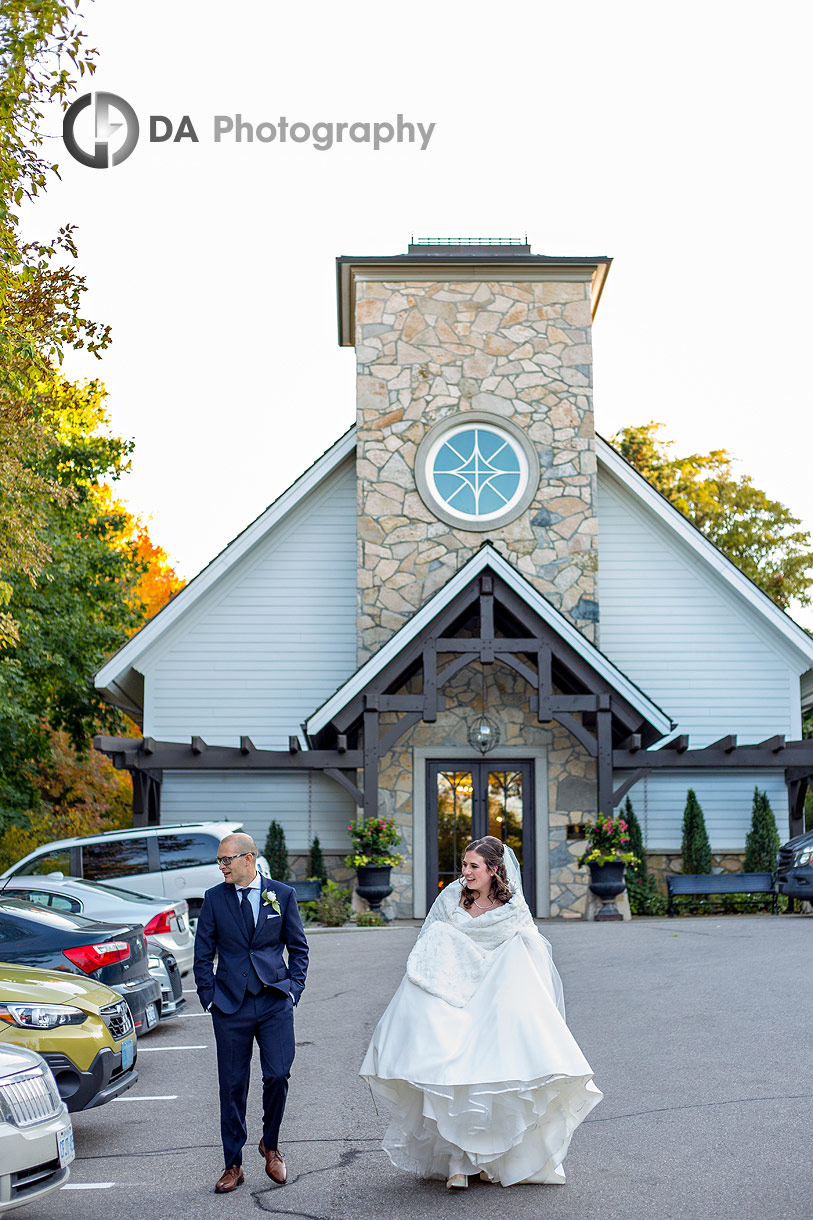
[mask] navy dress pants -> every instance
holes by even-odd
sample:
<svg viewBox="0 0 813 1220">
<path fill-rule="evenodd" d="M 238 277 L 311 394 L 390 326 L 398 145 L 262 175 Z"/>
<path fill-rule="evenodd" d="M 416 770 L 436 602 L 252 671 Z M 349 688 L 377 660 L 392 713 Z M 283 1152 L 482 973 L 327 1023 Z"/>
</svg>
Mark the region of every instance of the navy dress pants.
<svg viewBox="0 0 813 1220">
<path fill-rule="evenodd" d="M 254 1040 L 259 1046 L 263 1085 L 263 1141 L 267 1149 L 276 1149 L 288 1091 L 288 1078 L 295 1054 L 293 1002 L 290 996 L 280 991 L 268 990 L 256 996 L 247 994 L 238 1010 L 227 1015 L 215 1006 L 211 1008 L 217 1051 L 222 1140 L 225 1168 L 242 1164 L 242 1150 L 247 1138 L 246 1108 Z"/>
</svg>

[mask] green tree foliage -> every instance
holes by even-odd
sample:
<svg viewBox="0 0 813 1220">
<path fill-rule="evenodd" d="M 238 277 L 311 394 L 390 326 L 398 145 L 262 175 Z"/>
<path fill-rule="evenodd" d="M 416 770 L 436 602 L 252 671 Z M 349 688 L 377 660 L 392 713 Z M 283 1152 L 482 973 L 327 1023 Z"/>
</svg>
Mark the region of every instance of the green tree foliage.
<svg viewBox="0 0 813 1220">
<path fill-rule="evenodd" d="M 317 879 L 321 881 L 323 885 L 327 883 L 327 875 L 325 863 L 318 836 L 315 836 L 310 847 L 308 867 L 308 878 Z"/>
<path fill-rule="evenodd" d="M 624 457 L 778 605 L 785 610 L 792 601 L 804 606 L 813 603 L 813 540 L 810 533 L 799 528 L 801 523 L 784 504 L 771 499 L 746 476 L 736 477 L 733 472 L 734 457 L 725 449 L 679 457 L 671 456 L 671 443 L 659 438 L 661 423 L 654 423 L 622 429 L 611 441 Z"/>
<path fill-rule="evenodd" d="M 628 794 L 623 809 L 623 817 L 626 822 L 630 849 L 638 860 L 636 864 L 628 865 L 625 871 L 625 878 L 631 913 L 635 915 L 661 915 L 666 913 L 667 899 L 659 891 L 656 878 L 649 873 L 641 827 L 630 798 Z"/>
<path fill-rule="evenodd" d="M 682 859 L 682 870 L 684 874 L 709 874 L 711 870 L 712 855 L 703 813 L 693 789 L 688 789 L 684 813 L 681 851 Z"/>
<path fill-rule="evenodd" d="M 629 795 L 627 795 L 623 809 L 623 817 L 627 824 L 627 832 L 629 839 L 629 849 L 637 859 L 637 864 L 628 867 L 627 874 L 633 874 L 641 878 L 648 876 L 648 869 L 642 831 Z"/>
<path fill-rule="evenodd" d="M 20 630 L 10 603 L 15 579 L 35 583 L 51 558 L 46 534 L 46 505 L 67 494 L 44 463 L 53 441 L 51 405 L 61 389 L 56 370 L 66 349 L 84 347 L 98 356 L 110 341 L 109 328 L 82 316 L 81 300 L 85 281 L 69 263 L 77 254 L 72 227 L 66 225 L 50 243 L 25 241 L 20 233 L 19 208 L 43 192 L 50 172 L 58 170 L 41 156 L 45 139 L 40 128 L 44 107 L 50 103 L 66 105 L 77 78 L 94 70 L 94 51 L 84 51 L 76 3 L 4 1 L 0 14 L 0 647 L 15 643 Z"/>
<path fill-rule="evenodd" d="M 743 868 L 745 872 L 774 872 L 776 867 L 776 858 L 781 843 L 774 815 L 766 793 L 755 787 L 753 799 L 751 828 L 746 838 L 746 850 Z"/>
<path fill-rule="evenodd" d="M 278 822 L 272 820 L 269 827 L 263 853 L 268 863 L 270 872 L 272 878 L 283 882 L 288 880 L 290 874 L 288 862 L 288 855 L 284 830 Z"/>
</svg>

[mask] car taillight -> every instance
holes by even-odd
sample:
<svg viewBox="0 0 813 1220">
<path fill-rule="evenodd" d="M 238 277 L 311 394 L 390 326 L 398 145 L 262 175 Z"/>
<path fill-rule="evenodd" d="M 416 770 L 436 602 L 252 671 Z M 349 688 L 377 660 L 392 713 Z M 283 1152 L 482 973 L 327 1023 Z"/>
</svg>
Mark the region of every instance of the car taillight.
<svg viewBox="0 0 813 1220">
<path fill-rule="evenodd" d="M 174 910 L 168 910 L 155 915 L 145 926 L 145 932 L 147 936 L 152 935 L 171 932 L 170 921 L 174 918 L 175 914 Z"/>
<path fill-rule="evenodd" d="M 85 973 L 91 974 L 102 967 L 125 960 L 130 956 L 130 945 L 123 941 L 114 941 L 82 946 L 64 950 L 63 954 L 76 966 Z"/>
</svg>

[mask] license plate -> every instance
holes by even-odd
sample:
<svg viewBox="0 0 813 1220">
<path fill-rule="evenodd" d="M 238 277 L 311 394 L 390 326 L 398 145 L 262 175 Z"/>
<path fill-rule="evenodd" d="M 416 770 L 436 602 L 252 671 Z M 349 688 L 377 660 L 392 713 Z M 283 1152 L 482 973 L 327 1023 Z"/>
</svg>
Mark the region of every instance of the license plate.
<svg viewBox="0 0 813 1220">
<path fill-rule="evenodd" d="M 121 1044 L 122 1065 L 122 1069 L 126 1071 L 132 1066 L 134 1059 L 135 1041 L 133 1037 L 129 1037 Z"/>
<path fill-rule="evenodd" d="M 180 932 L 184 932 L 186 929 L 186 924 L 185 920 L 183 916 L 177 916 L 177 924 Z"/>
<path fill-rule="evenodd" d="M 146 1005 L 145 1012 L 145 1019 L 147 1030 L 151 1029 L 157 1024 L 159 1019 L 158 1012 L 156 1005 L 151 1002 Z"/>
<path fill-rule="evenodd" d="M 58 1154 L 60 1167 L 64 1167 L 75 1159 L 75 1148 L 74 1135 L 72 1129 L 68 1129 L 59 1132 L 57 1136 L 58 1142 Z"/>
</svg>

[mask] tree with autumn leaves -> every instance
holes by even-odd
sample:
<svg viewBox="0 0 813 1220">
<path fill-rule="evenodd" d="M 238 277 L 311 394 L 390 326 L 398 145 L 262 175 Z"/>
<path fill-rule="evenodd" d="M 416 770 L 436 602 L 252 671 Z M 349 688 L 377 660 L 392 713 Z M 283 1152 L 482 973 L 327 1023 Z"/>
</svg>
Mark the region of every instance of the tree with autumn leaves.
<svg viewBox="0 0 813 1220">
<path fill-rule="evenodd" d="M 755 486 L 749 476 L 735 476 L 733 455 L 723 448 L 706 454 L 673 455 L 670 443 L 659 436 L 664 424 L 654 422 L 622 429 L 611 442 L 634 467 L 781 608 L 787 610 L 791 604 L 806 605 L 813 603 L 813 539 L 790 510 Z"/>
<path fill-rule="evenodd" d="M 0 70 L 3 103 L 0 107 L 0 824 L 2 861 L 7 864 L 40 840 L 117 825 L 129 818 L 129 777 L 116 772 L 89 744 L 95 731 L 125 729 L 120 712 L 103 704 L 93 686 L 92 676 L 107 657 L 181 586 L 164 552 L 151 541 L 147 528 L 116 499 L 112 487 L 129 468 L 133 442 L 111 434 L 102 384 L 95 380 L 74 384 L 60 372 L 66 351 L 83 348 L 99 358 L 110 342 L 110 328 L 83 316 L 84 281 L 75 264 L 78 255 L 73 228 L 66 225 L 51 242 L 28 242 L 21 236 L 20 208 L 34 204 L 56 167 L 43 158 L 42 109 L 51 102 L 66 105 L 78 79 L 94 70 L 94 52 L 86 50 L 76 3 L 4 1 L 0 22 Z"/>
</svg>

